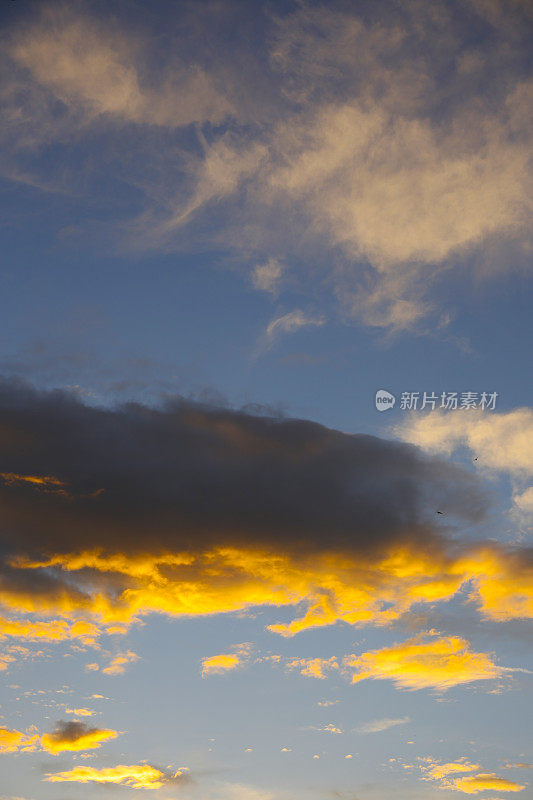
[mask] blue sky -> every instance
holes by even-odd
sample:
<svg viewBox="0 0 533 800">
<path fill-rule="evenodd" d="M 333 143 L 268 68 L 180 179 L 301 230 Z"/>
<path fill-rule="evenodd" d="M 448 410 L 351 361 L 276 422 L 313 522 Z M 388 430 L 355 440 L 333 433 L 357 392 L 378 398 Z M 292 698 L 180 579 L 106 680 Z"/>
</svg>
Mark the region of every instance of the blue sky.
<svg viewBox="0 0 533 800">
<path fill-rule="evenodd" d="M 532 796 L 527 731 L 531 705 L 531 658 L 526 645 L 533 608 L 531 549 L 533 418 L 531 399 L 530 197 L 531 9 L 527 0 L 328 2 L 35 2 L 15 0 L 0 10 L 2 54 L 0 190 L 2 254 L 0 277 L 0 490 L 4 512 L 0 582 L 0 766 L 1 800 L 64 800 L 144 796 L 212 800 L 425 800 L 477 796 L 484 800 Z M 403 392 L 436 393 L 436 409 L 408 411 L 400 406 Z M 396 396 L 394 408 L 380 413 L 374 402 L 379 388 Z M 440 409 L 441 394 L 459 393 L 457 410 Z M 494 409 L 478 407 L 483 393 L 497 393 Z M 465 392 L 475 392 L 475 409 L 460 408 Z"/>
</svg>

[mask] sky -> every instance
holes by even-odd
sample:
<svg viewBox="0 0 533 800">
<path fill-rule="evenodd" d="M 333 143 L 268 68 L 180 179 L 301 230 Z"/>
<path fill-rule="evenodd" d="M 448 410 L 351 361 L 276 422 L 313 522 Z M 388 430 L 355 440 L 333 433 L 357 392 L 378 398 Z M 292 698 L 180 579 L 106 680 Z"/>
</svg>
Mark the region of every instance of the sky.
<svg viewBox="0 0 533 800">
<path fill-rule="evenodd" d="M 529 0 L 172 1 L 110 0 L 10 0 L 0 8 L 0 240 L 0 800 L 444 800 L 533 798 L 531 619 L 533 615 L 531 337 L 531 49 L 533 13 Z"/>
</svg>

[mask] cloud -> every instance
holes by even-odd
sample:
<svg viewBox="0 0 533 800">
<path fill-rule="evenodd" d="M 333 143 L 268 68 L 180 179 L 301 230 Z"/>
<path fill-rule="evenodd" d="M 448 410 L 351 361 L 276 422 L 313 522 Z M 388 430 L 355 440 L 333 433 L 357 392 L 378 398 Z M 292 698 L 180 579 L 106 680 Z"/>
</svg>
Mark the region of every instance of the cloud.
<svg viewBox="0 0 533 800">
<path fill-rule="evenodd" d="M 413 443 L 431 452 L 450 454 L 460 447 L 467 447 L 478 459 L 478 466 L 520 477 L 530 474 L 533 470 L 533 411 L 528 408 L 521 408 L 508 412 L 488 412 L 459 409 L 454 411 L 444 412 L 433 411 L 429 413 L 412 415 L 403 423 L 395 428 L 396 434 L 402 439 Z"/>
<path fill-rule="evenodd" d="M 517 494 L 513 495 L 513 500 L 515 504 L 521 511 L 529 514 L 533 514 L 533 487 L 530 487 L 525 490 Z"/>
<path fill-rule="evenodd" d="M 494 790 L 504 792 L 518 792 L 524 790 L 526 786 L 504 778 L 494 773 L 480 772 L 481 768 L 479 764 L 473 764 L 463 757 L 454 762 L 440 763 L 431 758 L 427 757 L 418 759 L 420 763 L 420 768 L 423 774 L 423 780 L 436 781 L 441 789 L 449 791 L 457 791 L 466 794 L 475 794 Z M 461 773 L 478 773 L 465 775 L 454 777 Z"/>
<path fill-rule="evenodd" d="M 203 678 L 213 674 L 223 674 L 227 672 L 238 668 L 248 661 L 250 655 L 251 647 L 250 643 L 243 643 L 236 646 L 236 653 L 219 654 L 202 659 L 202 668 L 201 672 Z"/>
<path fill-rule="evenodd" d="M 358 727 L 357 730 L 360 733 L 373 733 L 385 731 L 392 727 L 409 723 L 411 719 L 408 716 L 400 718 L 386 718 L 374 720 Z"/>
<path fill-rule="evenodd" d="M 209 657 L 202 660 L 202 676 L 205 677 L 212 674 L 219 674 L 227 672 L 237 668 L 240 664 L 239 656 L 235 654 L 221 654 Z"/>
<path fill-rule="evenodd" d="M 28 635 L 76 632 L 93 640 L 98 632 L 122 633 L 137 620 L 151 612 L 193 616 L 237 611 L 255 606 L 304 608 L 301 616 L 269 628 L 284 636 L 336 622 L 389 624 L 417 604 L 449 600 L 468 584 L 471 599 L 488 618 L 502 620 L 533 614 L 532 566 L 527 550 L 509 550 L 493 542 L 459 546 L 438 529 L 435 504 L 446 504 L 449 521 L 473 523 L 481 519 L 487 502 L 474 475 L 403 443 L 341 433 L 307 421 L 271 418 L 191 403 L 177 398 L 156 409 L 134 404 L 113 409 L 91 407 L 63 392 L 38 393 L 21 384 L 5 382 L 0 385 L 0 471 L 18 474 L 53 476 L 71 487 L 68 498 L 25 483 L 0 484 L 4 523 L 0 589 L 4 608 L 28 623 Z M 57 628 L 32 627 L 45 624 L 33 615 L 62 617 Z M 128 651 L 104 670 L 114 670 L 135 659 Z M 23 625 L 14 629 L 23 638 Z"/>
<path fill-rule="evenodd" d="M 319 679 L 325 679 L 328 671 L 339 668 L 338 662 L 334 656 L 328 659 L 324 658 L 312 658 L 308 659 L 302 658 L 290 660 L 287 664 L 287 669 L 299 669 L 302 675 Z M 327 703 L 318 703 L 324 705 Z"/>
<path fill-rule="evenodd" d="M 189 778 L 186 768 L 181 768 L 173 773 L 167 773 L 155 767 L 145 764 L 140 765 L 120 765 L 99 769 L 87 766 L 79 766 L 67 771 L 56 773 L 48 773 L 43 780 L 56 783 L 61 782 L 94 783 L 121 785 L 136 789 L 157 789 L 167 785 L 183 783 L 187 782 Z"/>
<path fill-rule="evenodd" d="M 501 777 L 494 773 L 484 773 L 473 776 L 467 776 L 455 779 L 447 783 L 445 788 L 458 791 L 467 794 L 476 794 L 493 790 L 507 792 L 519 792 L 524 790 L 527 786 Z"/>
<path fill-rule="evenodd" d="M 421 634 L 400 644 L 364 653 L 359 656 L 347 656 L 344 660 L 346 667 L 354 667 L 355 671 L 352 675 L 353 684 L 366 679 L 393 681 L 397 687 L 412 690 L 431 688 L 444 691 L 456 686 L 480 680 L 487 680 L 503 677 L 509 670 L 495 665 L 488 654 L 472 652 L 467 641 L 457 636 L 441 637 L 435 634 L 427 635 Z"/>
<path fill-rule="evenodd" d="M 285 243 L 288 253 L 296 239 L 308 261 L 312 248 L 320 253 L 320 261 L 336 262 L 326 273 L 345 313 L 370 325 L 400 330 L 412 328 L 433 309 L 435 292 L 427 291 L 456 263 L 487 273 L 505 270 L 505 248 L 527 249 L 528 127 L 521 111 L 532 86 L 506 58 L 506 34 L 501 26 L 497 59 L 501 72 L 493 71 L 494 43 L 484 42 L 480 22 L 470 17 L 463 30 L 478 29 L 480 45 L 474 48 L 459 33 L 445 4 L 438 4 L 439 15 L 390 6 L 387 24 L 383 17 L 364 22 L 356 13 L 333 3 L 327 8 L 305 6 L 278 19 L 270 55 L 271 67 L 282 83 L 284 95 L 293 102 L 290 110 L 282 103 L 269 130 L 263 130 L 259 141 L 269 143 L 252 172 L 244 170 L 240 181 L 229 185 L 224 198 L 233 212 L 239 193 L 246 198 L 244 236 L 248 248 L 250 236 L 258 249 Z M 206 198 L 203 208 L 195 203 L 194 210 L 212 212 L 209 178 L 199 166 L 195 195 Z M 512 36 L 521 58 L 525 58 L 525 38 Z M 431 59 L 423 47 L 430 30 L 433 44 Z M 243 142 L 232 144 L 236 164 Z M 313 270 L 307 270 L 300 281 L 306 285 Z M 272 234 L 261 226 L 261 219 L 267 220 Z M 234 225 L 226 238 L 236 240 Z"/>
<path fill-rule="evenodd" d="M 231 113 L 231 104 L 216 87 L 213 79 L 200 66 L 175 59 L 171 69 L 156 84 L 152 84 L 145 72 L 148 55 L 145 44 L 135 31 L 128 32 L 109 17 L 99 19 L 62 4 L 46 4 L 37 15 L 32 15 L 31 23 L 16 30 L 11 40 L 10 53 L 15 63 L 29 72 L 33 80 L 73 111 L 84 115 L 87 122 L 103 115 L 125 122 L 158 126 L 179 127 L 195 122 L 210 121 L 218 124 Z"/>
<path fill-rule="evenodd" d="M 138 655 L 132 651 L 127 651 L 126 653 L 122 653 L 117 655 L 113 658 L 108 666 L 102 669 L 102 673 L 106 675 L 120 675 L 124 673 L 126 668 L 129 664 L 134 663 L 139 659 Z"/>
<path fill-rule="evenodd" d="M 126 225 L 119 210 L 114 222 L 131 247 L 167 251 L 201 245 L 232 253 L 248 275 L 251 259 L 258 264 L 252 278 L 260 290 L 275 293 L 279 278 L 275 263 L 305 264 L 291 270 L 291 279 L 310 297 L 327 284 L 339 303 L 341 316 L 396 330 L 412 328 L 438 305 L 438 284 L 455 268 L 483 278 L 521 268 L 527 244 L 529 126 L 526 111 L 532 88 L 527 69 L 529 17 L 526 3 L 469 3 L 456 10 L 437 0 L 428 7 L 385 2 L 385 13 L 363 13 L 340 2 L 322 6 L 301 4 L 291 13 L 251 16 L 260 33 L 251 45 L 248 26 L 240 24 L 238 6 L 223 4 L 179 8 L 162 35 L 150 14 L 139 11 L 136 22 L 103 12 L 93 13 L 83 5 L 47 4 L 27 22 L 14 24 L 4 35 L 5 72 L 10 78 L 4 98 L 2 175 L 53 195 L 70 193 L 120 209 L 126 181 L 138 212 Z M 102 202 L 100 177 L 111 188 Z M 232 30 L 232 47 L 227 51 L 227 26 Z M 61 173 L 54 159 L 59 147 L 62 160 Z"/>
<path fill-rule="evenodd" d="M 275 296 L 278 292 L 280 282 L 284 271 L 284 266 L 275 258 L 270 257 L 266 262 L 256 265 L 252 272 L 252 283 L 257 290 L 267 292 Z"/>
<path fill-rule="evenodd" d="M 93 710 L 82 707 L 80 708 L 75 708 L 73 709 L 69 708 L 65 708 L 65 713 L 74 715 L 79 716 L 83 716 L 85 717 L 94 715 L 95 713 Z"/>
<path fill-rule="evenodd" d="M 8 729 L 4 727 L 0 727 L 0 753 L 32 752 L 38 749 L 38 735 L 34 734 L 23 733 L 17 730 Z"/>
<path fill-rule="evenodd" d="M 294 333 L 301 329 L 311 327 L 322 327 L 325 323 L 325 318 L 321 315 L 315 315 L 306 313 L 299 309 L 296 309 L 292 311 L 271 320 L 257 345 L 256 354 L 259 354 L 272 348 L 277 341 L 285 335 Z"/>
<path fill-rule="evenodd" d="M 42 736 L 41 741 L 43 749 L 50 753 L 55 754 L 67 751 L 80 751 L 99 748 L 104 743 L 118 736 L 118 732 L 110 729 L 102 729 L 87 726 L 83 723 L 74 721 L 59 721 L 53 731 Z"/>
</svg>

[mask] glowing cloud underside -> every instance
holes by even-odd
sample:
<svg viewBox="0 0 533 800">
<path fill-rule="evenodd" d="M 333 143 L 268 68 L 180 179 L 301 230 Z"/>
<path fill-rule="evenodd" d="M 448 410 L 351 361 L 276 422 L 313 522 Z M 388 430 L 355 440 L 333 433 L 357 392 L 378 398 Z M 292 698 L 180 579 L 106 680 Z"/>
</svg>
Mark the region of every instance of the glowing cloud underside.
<svg viewBox="0 0 533 800">
<path fill-rule="evenodd" d="M 180 778 L 186 778 L 186 770 L 178 770 L 171 777 L 155 767 L 147 765 L 116 765 L 118 766 L 99 769 L 91 767 L 76 767 L 72 770 L 56 773 L 50 773 L 46 775 L 45 780 L 51 782 L 67 782 L 113 784 L 121 785 L 136 789 L 157 789 L 171 782 L 178 783 Z"/>
</svg>

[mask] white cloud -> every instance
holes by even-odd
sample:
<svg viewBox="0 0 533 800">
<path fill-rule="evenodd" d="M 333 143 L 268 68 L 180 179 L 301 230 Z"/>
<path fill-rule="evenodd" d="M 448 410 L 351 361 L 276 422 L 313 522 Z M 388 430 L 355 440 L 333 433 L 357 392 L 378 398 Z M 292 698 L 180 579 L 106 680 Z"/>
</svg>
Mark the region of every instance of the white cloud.
<svg viewBox="0 0 533 800">
<path fill-rule="evenodd" d="M 304 328 L 313 327 L 320 327 L 324 325 L 326 320 L 322 315 L 306 313 L 298 308 L 292 311 L 271 320 L 259 341 L 256 354 L 259 354 L 272 348 L 277 341 L 285 335 L 294 333 Z"/>
<path fill-rule="evenodd" d="M 410 722 L 410 718 L 408 716 L 400 718 L 386 718 L 374 720 L 360 726 L 356 729 L 360 733 L 372 733 L 381 732 L 396 726 L 406 724 Z"/>
<path fill-rule="evenodd" d="M 528 3 L 471 0 L 463 32 L 445 2 L 429 3 L 391 4 L 390 13 L 362 20 L 351 7 L 299 5 L 295 13 L 269 17 L 264 61 L 237 37 L 230 56 L 213 19 L 200 18 L 211 52 L 196 48 L 186 24 L 168 33 L 169 49 L 153 58 L 161 39 L 147 29 L 127 29 L 106 17 L 94 18 L 66 5 L 52 5 L 12 32 L 8 48 L 10 84 L 4 95 L 5 154 L 1 174 L 46 189 L 90 194 L 92 173 L 99 170 L 121 187 L 127 180 L 143 200 L 139 214 L 121 229 L 130 247 L 169 250 L 201 245 L 236 252 L 244 268 L 256 262 L 251 279 L 256 288 L 276 295 L 286 262 L 306 264 L 292 269 L 300 287 L 310 295 L 326 284 L 339 301 L 342 314 L 370 325 L 400 330 L 412 328 L 439 306 L 436 285 L 450 269 L 476 270 L 479 278 L 520 268 L 527 243 L 529 130 L 528 109 L 533 88 L 521 68 L 529 47 L 523 23 Z M 46 158 L 29 169 L 21 151 L 37 153 L 47 144 L 91 147 L 100 135 L 107 144 L 87 159 L 62 159 L 61 175 Z M 297 311 L 271 322 L 262 345 L 268 348 L 277 336 L 297 329 Z M 471 34 L 480 19 L 495 26 L 490 38 Z M 175 130 L 194 124 L 197 131 L 178 143 Z M 137 130 L 124 148 L 122 130 L 126 124 Z M 255 68 L 235 70 L 243 62 Z"/>
<path fill-rule="evenodd" d="M 477 460 L 475 464 L 479 468 L 508 473 L 517 477 L 526 476 L 533 471 L 533 410 L 528 408 L 520 408 L 509 412 L 497 412 L 459 409 L 447 412 L 433 411 L 426 414 L 413 414 L 394 429 L 399 438 L 413 443 L 431 452 L 450 455 L 460 447 L 466 447 Z"/>
<path fill-rule="evenodd" d="M 277 295 L 280 283 L 284 270 L 284 266 L 275 258 L 269 258 L 266 262 L 256 265 L 252 272 L 252 280 L 254 287 L 258 290 Z"/>
<path fill-rule="evenodd" d="M 66 105 L 91 117 L 107 114 L 129 122 L 175 127 L 201 121 L 221 122 L 231 111 L 231 104 L 214 85 L 213 80 L 202 68 L 175 60 L 170 71 L 155 86 L 146 80 L 143 67 L 146 57 L 141 38 L 133 33 L 128 35 L 109 18 L 104 21 L 79 13 L 65 5 L 51 5 L 43 7 L 38 18 L 16 35 L 11 46 L 11 54 L 17 64 L 29 71 L 36 82 L 50 91 Z"/>
</svg>

